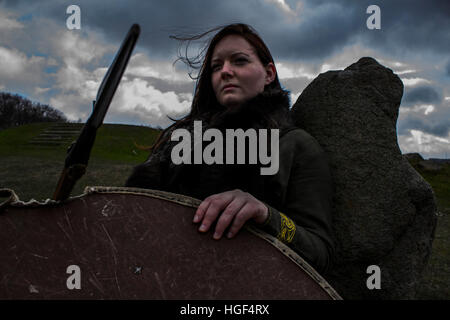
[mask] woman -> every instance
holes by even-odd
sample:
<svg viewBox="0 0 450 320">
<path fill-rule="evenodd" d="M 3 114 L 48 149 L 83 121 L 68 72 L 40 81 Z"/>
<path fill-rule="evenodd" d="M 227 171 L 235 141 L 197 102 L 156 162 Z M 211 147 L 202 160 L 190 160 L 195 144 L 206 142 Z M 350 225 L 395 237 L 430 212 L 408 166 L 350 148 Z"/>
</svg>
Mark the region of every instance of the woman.
<svg viewBox="0 0 450 320">
<path fill-rule="evenodd" d="M 199 232 L 213 231 L 213 237 L 218 240 L 223 236 L 233 238 L 247 221 L 252 223 L 281 240 L 302 256 L 320 272 L 329 268 L 333 251 L 333 242 L 331 234 L 331 208 L 332 190 L 330 174 L 325 154 L 315 140 L 306 132 L 292 125 L 289 115 L 289 93 L 281 88 L 272 56 L 261 38 L 246 24 L 232 24 L 221 29 L 211 40 L 201 66 L 190 113 L 162 132 L 153 149 L 152 153 L 146 162 L 136 167 L 127 181 L 126 186 L 164 190 L 203 199 L 195 214 L 193 222 L 200 223 Z M 278 172 L 270 176 L 260 175 L 261 164 L 174 164 L 171 160 L 171 152 L 176 143 L 169 138 L 176 128 L 184 128 L 192 132 L 194 121 L 202 121 L 203 129 L 214 128 L 221 130 L 243 128 L 279 130 L 279 155 L 280 163 Z M 183 59 L 192 66 L 190 59 Z"/>
</svg>

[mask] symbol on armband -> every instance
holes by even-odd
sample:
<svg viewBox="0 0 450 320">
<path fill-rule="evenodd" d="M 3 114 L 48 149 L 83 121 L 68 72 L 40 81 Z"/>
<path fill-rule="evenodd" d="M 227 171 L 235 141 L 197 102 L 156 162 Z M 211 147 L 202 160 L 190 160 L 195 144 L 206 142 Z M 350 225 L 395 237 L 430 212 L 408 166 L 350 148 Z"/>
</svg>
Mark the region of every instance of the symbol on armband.
<svg viewBox="0 0 450 320">
<path fill-rule="evenodd" d="M 282 213 L 280 213 L 281 219 L 281 228 L 280 232 L 277 237 L 280 240 L 286 243 L 288 243 L 292 242 L 294 235 L 295 235 L 296 227 L 293 221 L 285 215 Z"/>
</svg>

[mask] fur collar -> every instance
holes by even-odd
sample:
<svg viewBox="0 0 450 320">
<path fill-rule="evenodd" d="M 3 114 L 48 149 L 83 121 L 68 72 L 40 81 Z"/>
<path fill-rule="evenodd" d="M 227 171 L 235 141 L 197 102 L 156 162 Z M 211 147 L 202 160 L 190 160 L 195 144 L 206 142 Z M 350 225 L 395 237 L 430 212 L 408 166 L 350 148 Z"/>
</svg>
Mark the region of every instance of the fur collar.
<svg viewBox="0 0 450 320">
<path fill-rule="evenodd" d="M 235 108 L 228 108 L 211 116 L 207 122 L 209 122 L 208 126 L 220 129 L 251 128 L 259 129 L 264 128 L 270 129 L 277 128 L 281 129 L 291 125 L 289 113 L 290 100 L 288 92 L 283 90 L 267 90 L 239 106 Z"/>
<path fill-rule="evenodd" d="M 174 126 L 165 133 L 166 141 L 150 155 L 160 157 L 164 162 L 170 159 L 171 150 L 178 142 L 171 141 L 170 136 L 175 129 L 181 128 L 186 129 L 192 133 L 194 129 L 194 121 L 201 120 L 203 132 L 210 128 L 216 128 L 223 132 L 227 129 L 234 129 L 241 128 L 245 130 L 249 128 L 260 129 L 266 128 L 269 129 L 280 129 L 280 137 L 291 128 L 293 127 L 289 107 L 290 105 L 289 92 L 282 90 L 267 90 L 236 108 L 230 109 L 223 108 L 218 112 L 205 114 L 179 126 Z"/>
</svg>

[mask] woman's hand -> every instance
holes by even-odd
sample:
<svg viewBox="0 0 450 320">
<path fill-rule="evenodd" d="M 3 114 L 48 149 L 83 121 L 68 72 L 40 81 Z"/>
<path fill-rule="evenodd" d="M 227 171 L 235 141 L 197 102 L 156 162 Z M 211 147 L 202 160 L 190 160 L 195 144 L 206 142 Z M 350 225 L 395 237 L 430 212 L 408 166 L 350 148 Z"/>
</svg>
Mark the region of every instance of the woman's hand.
<svg viewBox="0 0 450 320">
<path fill-rule="evenodd" d="M 227 227 L 231 225 L 227 237 L 230 238 L 237 234 L 247 220 L 252 219 L 257 223 L 264 223 L 268 216 L 268 208 L 260 201 L 248 193 L 237 189 L 234 190 L 212 195 L 206 198 L 199 206 L 195 214 L 193 222 L 196 223 L 202 222 L 198 230 L 202 232 L 207 232 L 214 221 L 219 217 L 213 238 L 217 240 L 221 238 Z"/>
</svg>

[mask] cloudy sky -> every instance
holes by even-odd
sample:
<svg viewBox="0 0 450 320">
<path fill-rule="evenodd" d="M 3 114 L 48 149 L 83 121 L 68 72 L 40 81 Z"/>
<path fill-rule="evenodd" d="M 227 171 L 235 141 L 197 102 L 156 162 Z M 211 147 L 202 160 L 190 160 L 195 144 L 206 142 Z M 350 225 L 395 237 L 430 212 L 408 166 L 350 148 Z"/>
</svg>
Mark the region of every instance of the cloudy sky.
<svg viewBox="0 0 450 320">
<path fill-rule="evenodd" d="M 86 119 L 92 110 L 92 102 L 102 79 L 129 27 L 135 22 L 141 25 L 141 35 L 125 74 L 104 122 L 113 123 L 124 123 L 165 127 L 171 123 L 166 116 L 179 117 L 186 113 L 191 105 L 194 83 L 188 75 L 188 70 L 181 62 L 175 63 L 179 43 L 168 36 L 177 34 L 186 35 L 200 33 L 216 26 L 237 22 L 249 23 L 258 31 L 272 52 L 281 82 L 291 93 L 293 102 L 315 77 L 325 71 L 343 69 L 364 56 L 371 56 L 398 74 L 405 86 L 397 127 L 399 144 L 402 152 L 419 152 L 425 157 L 450 158 L 450 0 L 369 0 L 153 0 L 147 1 L 127 0 L 107 1 L 79 0 L 73 1 L 51 0 L 34 1 L 0 0 L 0 91 L 20 94 L 32 100 L 48 104 L 62 111 L 71 120 Z M 381 30 L 368 30 L 366 22 L 370 15 L 365 11 L 372 3 L 378 5 L 381 11 Z M 80 7 L 81 29 L 67 29 L 66 21 L 70 16 L 66 11 L 71 3 Z"/>
</svg>

